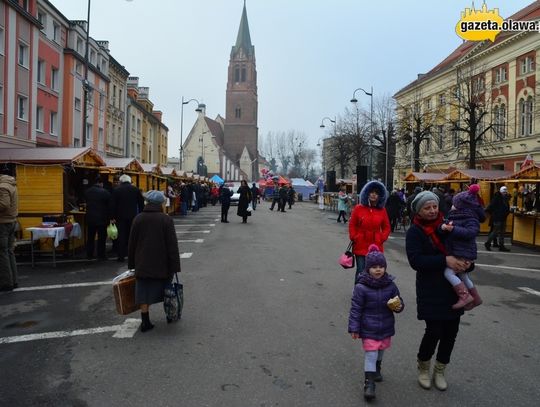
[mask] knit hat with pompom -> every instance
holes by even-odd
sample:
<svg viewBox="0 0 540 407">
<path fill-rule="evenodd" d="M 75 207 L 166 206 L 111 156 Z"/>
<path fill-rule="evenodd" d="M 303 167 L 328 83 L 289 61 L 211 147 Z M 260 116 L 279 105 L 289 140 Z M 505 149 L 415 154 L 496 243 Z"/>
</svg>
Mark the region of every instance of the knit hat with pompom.
<svg viewBox="0 0 540 407">
<path fill-rule="evenodd" d="M 378 266 L 383 266 L 386 270 L 387 264 L 384 254 L 380 251 L 378 246 L 374 244 L 371 244 L 368 249 L 368 253 L 366 254 L 365 261 L 365 270 L 368 271 L 371 267 Z"/>
<path fill-rule="evenodd" d="M 470 208 L 472 209 L 476 207 L 480 206 L 478 195 L 480 188 L 478 184 L 472 184 L 467 191 L 461 192 L 454 196 L 452 202 L 454 207 L 458 209 L 465 209 Z"/>
</svg>

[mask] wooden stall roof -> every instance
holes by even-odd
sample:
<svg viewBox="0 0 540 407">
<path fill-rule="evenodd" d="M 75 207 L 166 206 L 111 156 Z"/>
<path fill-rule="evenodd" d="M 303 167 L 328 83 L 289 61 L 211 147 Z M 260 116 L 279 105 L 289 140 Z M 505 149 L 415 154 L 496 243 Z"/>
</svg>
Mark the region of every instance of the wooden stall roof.
<svg viewBox="0 0 540 407">
<path fill-rule="evenodd" d="M 469 180 L 473 178 L 478 180 L 489 181 L 503 180 L 509 177 L 512 173 L 511 171 L 499 170 L 487 170 L 465 169 L 457 169 L 447 175 L 447 180 L 457 181 L 461 180 L 465 181 Z"/>
<path fill-rule="evenodd" d="M 117 170 L 125 170 L 137 172 L 144 172 L 143 168 L 138 160 L 134 158 L 115 158 L 107 157 L 103 160 L 105 160 L 105 166 Z"/>
<path fill-rule="evenodd" d="M 158 175 L 162 175 L 162 172 L 159 165 L 154 163 L 142 163 L 141 165 L 142 167 L 144 172 L 148 173 L 152 173 Z"/>
<path fill-rule="evenodd" d="M 101 158 L 99 154 L 91 148 L 74 148 L 52 147 L 38 147 L 34 148 L 6 148 L 0 149 L 0 163 L 12 163 L 41 165 L 60 164 L 70 164 L 82 166 L 89 166 L 96 167 L 105 165 L 105 161 Z"/>
<path fill-rule="evenodd" d="M 177 173 L 175 168 L 173 167 L 169 167 L 163 166 L 165 167 L 160 167 L 161 170 L 163 175 L 172 176 L 177 176 Z"/>
<path fill-rule="evenodd" d="M 440 182 L 445 180 L 448 174 L 440 172 L 435 173 L 423 172 L 411 172 L 402 180 L 405 182 L 429 182 L 433 183 Z"/>
<path fill-rule="evenodd" d="M 510 181 L 532 182 L 540 182 L 540 166 L 535 164 L 534 165 L 527 167 L 512 174 L 509 178 L 513 179 Z"/>
</svg>

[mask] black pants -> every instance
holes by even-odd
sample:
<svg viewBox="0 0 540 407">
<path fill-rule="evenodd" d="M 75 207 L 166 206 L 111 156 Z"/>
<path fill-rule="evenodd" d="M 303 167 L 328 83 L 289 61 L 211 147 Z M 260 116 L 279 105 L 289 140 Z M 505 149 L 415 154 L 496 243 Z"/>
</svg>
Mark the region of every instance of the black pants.
<svg viewBox="0 0 540 407">
<path fill-rule="evenodd" d="M 419 360 L 424 361 L 430 360 L 437 349 L 436 360 L 444 364 L 449 363 L 451 355 L 459 329 L 460 318 L 450 320 L 426 320 L 426 329 L 420 345 L 418 354 L 417 356 Z"/>
<path fill-rule="evenodd" d="M 228 213 L 230 206 L 229 204 L 222 204 L 221 209 L 221 221 L 227 221 Z"/>
<path fill-rule="evenodd" d="M 339 223 L 342 217 L 343 219 L 344 220 L 342 221 L 347 222 L 346 215 L 346 211 L 342 210 L 340 210 L 339 213 L 337 220 Z"/>
<path fill-rule="evenodd" d="M 278 203 L 278 211 L 280 208 L 280 203 L 279 198 L 273 198 L 272 203 L 270 209 L 273 210 L 276 203 Z"/>
<path fill-rule="evenodd" d="M 87 227 L 87 235 L 86 242 L 87 258 L 92 258 L 94 255 L 95 239 L 96 231 L 98 236 L 97 245 L 97 257 L 103 260 L 106 256 L 106 240 L 107 236 L 106 225 L 96 225 L 88 222 Z"/>
<path fill-rule="evenodd" d="M 128 245 L 130 232 L 133 219 L 117 219 L 116 224 L 118 231 L 118 240 L 117 253 L 119 259 L 123 259 L 126 257 L 128 250 Z"/>
</svg>

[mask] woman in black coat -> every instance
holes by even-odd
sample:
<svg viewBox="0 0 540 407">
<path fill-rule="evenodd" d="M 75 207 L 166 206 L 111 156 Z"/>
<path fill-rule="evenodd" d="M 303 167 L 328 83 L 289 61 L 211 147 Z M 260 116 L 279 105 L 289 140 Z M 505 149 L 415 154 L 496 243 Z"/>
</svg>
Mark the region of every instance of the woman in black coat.
<svg viewBox="0 0 540 407">
<path fill-rule="evenodd" d="M 250 211 L 248 211 L 248 207 L 252 200 L 252 194 L 246 180 L 242 180 L 237 192 L 239 193 L 239 200 L 237 212 L 238 216 L 242 217 L 242 223 L 247 223 L 247 217 L 252 215 Z"/>
<path fill-rule="evenodd" d="M 165 288 L 172 280 L 174 274 L 181 271 L 177 236 L 172 218 L 164 213 L 165 195 L 159 191 L 148 191 L 145 195 L 146 205 L 141 213 L 135 217 L 131 230 L 128 249 L 128 269 L 135 269 L 136 283 L 136 303 L 140 305 L 142 322 L 140 331 L 144 332 L 154 328 L 149 319 L 149 305 L 163 301 Z"/>
<path fill-rule="evenodd" d="M 434 386 L 440 390 L 446 390 L 447 384 L 444 374 L 446 366 L 449 362 L 459 328 L 460 318 L 463 313 L 463 309 L 452 309 L 452 305 L 459 299 L 453 289 L 444 276 L 446 266 L 456 271 L 468 271 L 474 267 L 470 262 L 446 255 L 443 237 L 439 232 L 439 227 L 443 221 L 443 216 L 438 207 L 439 199 L 433 192 L 423 191 L 416 196 L 411 205 L 411 209 L 414 215 L 413 222 L 406 235 L 406 250 L 409 263 L 416 273 L 417 319 L 425 321 L 426 327 L 417 355 L 418 361 L 418 381 L 421 387 L 427 389 L 431 387 L 430 365 L 432 356 L 437 352 L 433 375 Z"/>
</svg>

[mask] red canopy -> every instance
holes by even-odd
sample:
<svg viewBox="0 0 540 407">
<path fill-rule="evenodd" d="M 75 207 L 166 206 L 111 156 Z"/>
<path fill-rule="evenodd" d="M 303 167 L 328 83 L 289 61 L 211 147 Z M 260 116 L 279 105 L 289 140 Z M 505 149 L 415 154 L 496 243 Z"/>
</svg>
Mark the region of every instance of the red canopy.
<svg viewBox="0 0 540 407">
<path fill-rule="evenodd" d="M 266 179 L 260 179 L 258 182 L 260 187 L 261 186 L 273 186 L 274 180 L 275 182 L 275 177 L 271 178 L 273 179 L 264 180 Z M 284 176 L 279 176 L 277 180 L 279 185 L 282 186 L 280 185 L 290 184 L 290 181 L 283 177 Z"/>
</svg>

